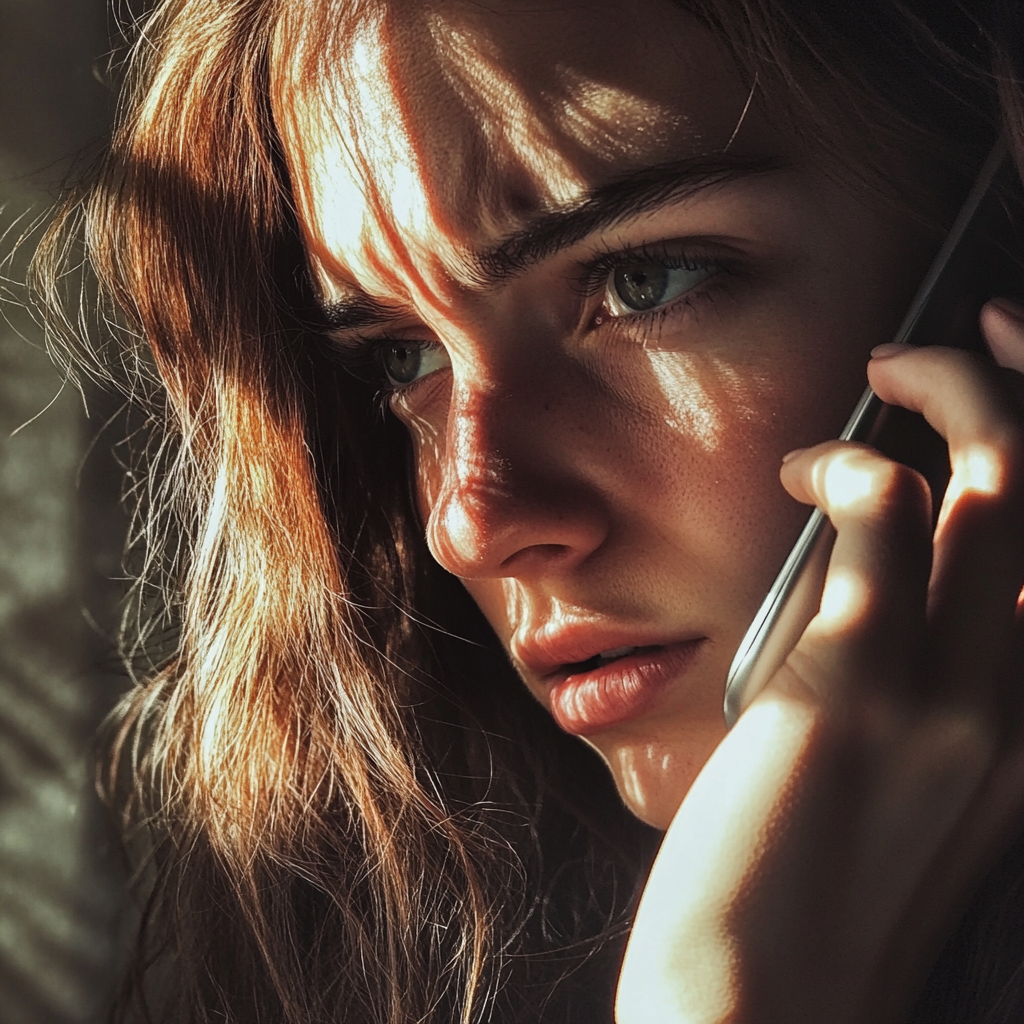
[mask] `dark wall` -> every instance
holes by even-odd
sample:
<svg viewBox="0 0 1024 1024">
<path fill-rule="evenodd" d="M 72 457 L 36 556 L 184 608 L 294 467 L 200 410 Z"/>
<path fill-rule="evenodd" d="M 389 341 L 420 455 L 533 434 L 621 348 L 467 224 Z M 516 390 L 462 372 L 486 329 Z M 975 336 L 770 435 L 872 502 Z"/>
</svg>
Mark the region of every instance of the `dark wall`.
<svg viewBox="0 0 1024 1024">
<path fill-rule="evenodd" d="M 93 792 L 90 747 L 97 724 L 124 685 L 109 643 L 115 620 L 123 520 L 117 502 L 119 475 L 110 455 L 110 432 L 93 445 L 103 418 L 117 407 L 112 397 L 90 394 L 88 419 L 81 399 L 47 359 L 32 320 L 18 305 L 25 249 L 11 257 L 12 244 L 33 219 L 44 214 L 78 154 L 89 153 L 105 130 L 112 97 L 101 81 L 109 41 L 106 0 L 0 0 L 0 221 L 5 323 L 0 324 L 0 1024 L 74 1024 L 103 1020 L 115 973 L 122 923 L 122 882 L 106 817 Z"/>
</svg>

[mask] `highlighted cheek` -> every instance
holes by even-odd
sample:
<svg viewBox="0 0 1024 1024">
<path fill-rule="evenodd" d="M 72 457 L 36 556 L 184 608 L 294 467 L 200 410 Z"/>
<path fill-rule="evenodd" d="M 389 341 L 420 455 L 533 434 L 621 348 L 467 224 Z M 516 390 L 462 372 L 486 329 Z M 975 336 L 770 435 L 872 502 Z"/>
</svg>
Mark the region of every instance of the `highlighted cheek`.
<svg viewBox="0 0 1024 1024">
<path fill-rule="evenodd" d="M 711 452 L 720 446 L 724 421 L 720 404 L 711 394 L 701 378 L 709 376 L 708 369 L 676 352 L 651 351 L 648 355 L 649 364 L 664 404 L 664 423 L 675 433 L 683 435 L 691 442 L 695 442 L 705 451 Z"/>
</svg>

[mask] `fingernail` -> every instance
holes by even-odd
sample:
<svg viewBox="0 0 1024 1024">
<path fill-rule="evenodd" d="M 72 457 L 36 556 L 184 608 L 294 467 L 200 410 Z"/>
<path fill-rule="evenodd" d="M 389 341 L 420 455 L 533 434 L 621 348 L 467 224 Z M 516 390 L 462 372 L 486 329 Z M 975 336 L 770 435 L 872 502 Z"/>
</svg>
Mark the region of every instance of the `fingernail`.
<svg viewBox="0 0 1024 1024">
<path fill-rule="evenodd" d="M 872 349 L 870 354 L 873 359 L 883 359 L 897 355 L 907 351 L 913 347 L 907 344 L 891 342 L 879 345 Z"/>
<path fill-rule="evenodd" d="M 992 306 L 1013 320 L 1024 323 L 1024 305 L 1005 297 L 995 297 L 989 301 L 988 305 Z"/>
<path fill-rule="evenodd" d="M 791 451 L 784 455 L 782 459 L 782 463 L 785 464 L 807 450 L 807 448 L 799 448 Z"/>
</svg>

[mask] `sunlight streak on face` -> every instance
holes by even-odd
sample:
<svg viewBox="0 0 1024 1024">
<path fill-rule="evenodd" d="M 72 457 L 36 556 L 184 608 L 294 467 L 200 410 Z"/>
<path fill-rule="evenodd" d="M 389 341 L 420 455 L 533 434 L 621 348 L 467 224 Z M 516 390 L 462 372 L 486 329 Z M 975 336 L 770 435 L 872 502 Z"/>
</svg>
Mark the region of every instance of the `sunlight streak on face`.
<svg viewBox="0 0 1024 1024">
<path fill-rule="evenodd" d="M 688 359 L 676 353 L 661 353 L 653 352 L 648 353 L 651 368 L 671 413 L 664 417 L 664 422 L 674 431 L 696 441 L 704 451 L 713 451 L 718 446 L 722 425 L 721 411 L 702 383 L 705 374 L 695 372 Z"/>
<path fill-rule="evenodd" d="M 443 462 L 445 446 L 438 425 L 430 419 L 403 409 L 400 417 L 411 434 L 417 467 L 417 480 L 420 490 L 420 500 L 425 514 L 436 505 L 440 483 L 439 474 Z"/>
<path fill-rule="evenodd" d="M 643 806 L 649 802 L 649 779 L 652 772 L 667 777 L 672 767 L 673 755 L 671 751 L 648 744 L 638 749 L 632 749 L 616 759 L 616 778 L 623 798 L 629 803 L 636 806 Z"/>
<path fill-rule="evenodd" d="M 571 68 L 561 68 L 559 78 L 567 94 L 559 111 L 559 127 L 570 137 L 586 139 L 591 152 L 607 160 L 635 157 L 656 145 L 667 147 L 672 136 L 678 134 L 684 120 L 678 111 L 636 94 L 595 80 Z"/>
<path fill-rule="evenodd" d="M 431 32 L 437 47 L 445 77 L 470 115 L 475 129 L 483 140 L 483 151 L 488 154 L 498 152 L 514 155 L 535 183 L 543 182 L 547 193 L 543 198 L 549 204 L 556 205 L 577 200 L 579 193 L 579 174 L 560 151 L 558 141 L 547 128 L 544 119 L 529 100 L 521 83 L 513 76 L 502 70 L 500 59 L 490 42 L 453 25 L 438 14 L 430 19 Z M 491 204 L 480 204 L 481 214 L 491 211 Z M 494 117 L 494 110 L 501 110 L 503 115 L 500 119 Z M 481 176 L 485 182 L 489 175 Z"/>
<path fill-rule="evenodd" d="M 743 422 L 753 419 L 755 413 L 746 398 L 736 369 L 716 360 L 703 360 L 698 364 L 697 359 L 684 353 L 651 349 L 647 353 L 649 364 L 671 413 L 663 420 L 672 430 L 693 440 L 707 453 L 719 449 L 726 420 Z M 708 387 L 708 382 L 713 382 L 714 391 Z"/>
</svg>

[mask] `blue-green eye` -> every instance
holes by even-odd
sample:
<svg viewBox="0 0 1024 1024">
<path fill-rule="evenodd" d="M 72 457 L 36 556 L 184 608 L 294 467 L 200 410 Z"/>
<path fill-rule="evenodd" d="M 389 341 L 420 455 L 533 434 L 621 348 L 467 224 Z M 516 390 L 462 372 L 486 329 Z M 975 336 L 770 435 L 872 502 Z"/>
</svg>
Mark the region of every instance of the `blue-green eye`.
<svg viewBox="0 0 1024 1024">
<path fill-rule="evenodd" d="M 711 264 L 674 267 L 661 262 L 640 261 L 620 265 L 611 271 L 607 280 L 605 300 L 609 311 L 614 317 L 652 310 L 664 305 L 684 294 L 717 272 L 718 268 Z"/>
<path fill-rule="evenodd" d="M 379 348 L 381 364 L 390 384 L 397 388 L 405 387 L 435 371 L 450 366 L 450 360 L 443 346 L 436 342 L 414 341 L 386 341 Z"/>
</svg>

